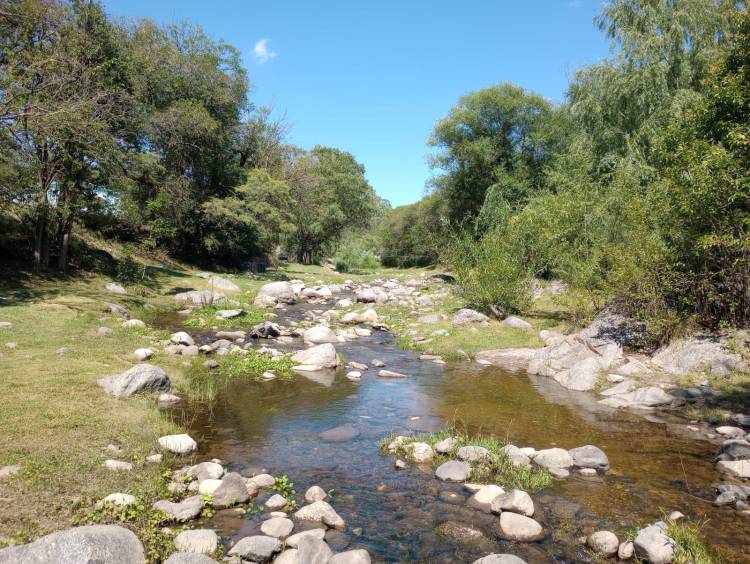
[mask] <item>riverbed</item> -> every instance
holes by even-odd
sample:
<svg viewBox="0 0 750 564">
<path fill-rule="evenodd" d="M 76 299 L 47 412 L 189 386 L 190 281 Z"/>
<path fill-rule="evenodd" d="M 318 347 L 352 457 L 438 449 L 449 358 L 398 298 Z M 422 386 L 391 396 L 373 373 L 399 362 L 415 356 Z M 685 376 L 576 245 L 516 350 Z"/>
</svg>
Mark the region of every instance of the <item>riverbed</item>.
<svg viewBox="0 0 750 564">
<path fill-rule="evenodd" d="M 420 359 L 417 353 L 401 350 L 390 333 L 375 331 L 372 335 L 336 346 L 346 360 L 369 364 L 374 358 L 383 361 L 388 369 L 408 375 L 402 379 L 383 379 L 371 367 L 358 383 L 345 378 L 346 368 L 263 382 L 235 380 L 222 389 L 212 402 L 185 402 L 172 412 L 199 442 L 201 459 L 219 458 L 232 470 L 248 475 L 265 470 L 276 476 L 287 475 L 301 495 L 309 486 L 318 485 L 332 493 L 332 504 L 348 525 L 346 531 L 327 539 L 334 549 L 366 548 L 376 561 L 468 562 L 492 552 L 511 552 L 530 562 L 593 561 L 578 539 L 600 528 L 612 530 L 623 540 L 625 531 L 650 523 L 677 509 L 693 520 L 706 520 L 703 531 L 710 544 L 731 562 L 747 561 L 750 521 L 733 510 L 713 507 L 712 485 L 723 481 L 712 460 L 718 451 L 717 444 L 699 438 L 687 428 L 687 422 L 667 414 L 633 414 L 600 406 L 592 393 L 566 391 L 552 379 L 515 374 L 469 362 L 438 364 Z M 584 477 L 573 474 L 541 492 L 531 493 L 537 509 L 535 516 L 548 533 L 541 542 L 521 543 L 501 540 L 496 533 L 496 517 L 464 505 L 470 494 L 462 485 L 436 481 L 431 467 L 414 465 L 396 471 L 393 458 L 380 453 L 377 442 L 388 433 L 409 434 L 442 429 L 453 424 L 471 433 L 490 434 L 519 447 L 570 448 L 592 443 L 607 452 L 611 469 L 605 476 Z M 206 524 L 234 541 L 259 531 L 260 515 L 224 510 Z M 466 524 L 484 533 L 484 539 L 463 541 L 443 537 L 435 531 L 445 521 Z M 290 307 L 277 321 L 283 324 L 316 307 L 305 304 Z"/>
</svg>

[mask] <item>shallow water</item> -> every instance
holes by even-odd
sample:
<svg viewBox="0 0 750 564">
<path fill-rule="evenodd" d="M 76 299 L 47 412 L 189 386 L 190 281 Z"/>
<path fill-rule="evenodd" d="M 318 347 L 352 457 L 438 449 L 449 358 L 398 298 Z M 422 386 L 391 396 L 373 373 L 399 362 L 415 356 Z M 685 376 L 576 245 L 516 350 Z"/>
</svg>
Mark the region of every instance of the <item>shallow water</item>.
<svg viewBox="0 0 750 564">
<path fill-rule="evenodd" d="M 331 534 L 329 541 L 335 550 L 366 547 L 377 561 L 469 562 L 491 552 L 511 552 L 531 562 L 570 562 L 590 559 L 575 538 L 603 527 L 620 533 L 639 524 L 654 522 L 666 511 L 679 510 L 694 519 L 707 519 L 703 534 L 731 562 L 749 561 L 750 520 L 731 510 L 712 507 L 711 485 L 723 480 L 712 462 L 718 445 L 694 438 L 681 420 L 662 415 L 640 416 L 601 407 L 590 394 L 567 391 L 550 379 L 511 374 L 467 362 L 441 365 L 419 360 L 417 353 L 399 350 L 390 334 L 374 332 L 372 336 L 337 346 L 347 360 L 369 363 L 375 357 L 385 362 L 388 369 L 408 374 L 409 378 L 394 380 L 380 378 L 372 367 L 357 384 L 345 378 L 346 369 L 283 381 L 231 383 L 213 402 L 187 404 L 178 408 L 201 446 L 200 459 L 219 458 L 240 473 L 264 469 L 275 475 L 287 475 L 295 482 L 300 501 L 307 487 L 316 484 L 334 492 L 332 505 L 347 522 L 346 534 Z M 470 494 L 459 485 L 440 482 L 432 477 L 432 469 L 413 466 L 401 471 L 394 470 L 392 457 L 380 455 L 377 441 L 386 434 L 436 430 L 456 421 L 472 432 L 492 434 L 518 446 L 570 448 L 587 444 L 597 445 L 608 454 L 611 470 L 605 477 L 560 479 L 549 489 L 532 495 L 537 509 L 535 516 L 549 533 L 536 544 L 500 541 L 495 532 L 497 518 L 466 507 L 463 501 Z M 216 515 L 211 523 L 225 535 L 237 539 L 258 531 L 258 516 L 239 516 L 229 509 Z M 468 524 L 484 532 L 486 540 L 463 545 L 436 534 L 434 529 L 446 520 Z M 320 434 L 333 428 L 342 440 L 324 440 Z M 305 305 L 291 308 L 288 316 L 298 318 Z"/>
</svg>

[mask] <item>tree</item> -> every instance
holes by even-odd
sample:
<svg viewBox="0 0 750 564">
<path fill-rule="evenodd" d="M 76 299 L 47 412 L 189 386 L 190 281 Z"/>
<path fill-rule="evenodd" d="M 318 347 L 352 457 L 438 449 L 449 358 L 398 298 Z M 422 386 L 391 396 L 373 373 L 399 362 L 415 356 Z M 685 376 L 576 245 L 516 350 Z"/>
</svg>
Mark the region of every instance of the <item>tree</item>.
<svg viewBox="0 0 750 564">
<path fill-rule="evenodd" d="M 18 171 L 12 177 L 35 181 L 13 188 L 13 200 L 31 205 L 34 224 L 34 266 L 36 270 L 46 268 L 49 262 L 51 225 L 56 211 L 59 221 L 58 238 L 60 265 L 64 267 L 67 256 L 67 246 L 75 215 L 86 193 L 91 194 L 91 178 L 116 152 L 122 117 L 128 114 L 129 103 L 119 50 L 114 37 L 115 32 L 98 4 L 80 1 L 69 4 L 50 0 L 21 0 L 17 2 L 4 2 L 0 8 L 0 42 L 2 71 L 0 75 L 0 121 L 8 145 L 4 147 L 6 162 Z"/>
<path fill-rule="evenodd" d="M 542 97 L 510 84 L 501 84 L 465 95 L 447 117 L 437 123 L 429 143 L 440 150 L 432 159 L 432 166 L 444 172 L 434 179 L 434 186 L 448 201 L 452 221 L 457 224 L 468 218 L 473 219 L 478 215 L 487 195 L 491 190 L 515 207 L 523 205 L 528 196 L 544 184 L 544 168 L 558 147 L 564 143 L 565 118 L 563 114 L 554 110 L 551 104 Z"/>
<path fill-rule="evenodd" d="M 333 148 L 316 146 L 311 152 L 295 151 L 286 163 L 284 177 L 290 186 L 294 202 L 293 211 L 295 232 L 291 239 L 291 243 L 300 261 L 305 264 L 311 264 L 324 245 L 335 241 L 346 227 L 356 225 L 367 225 L 375 207 L 375 194 L 364 175 L 364 168 L 350 153 Z"/>
</svg>

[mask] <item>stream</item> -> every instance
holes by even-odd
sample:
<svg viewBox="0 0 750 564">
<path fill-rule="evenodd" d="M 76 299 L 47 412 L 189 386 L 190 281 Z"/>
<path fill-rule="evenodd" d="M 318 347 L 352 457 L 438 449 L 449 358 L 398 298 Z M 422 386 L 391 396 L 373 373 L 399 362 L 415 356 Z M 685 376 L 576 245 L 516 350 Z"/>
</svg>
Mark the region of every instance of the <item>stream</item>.
<svg viewBox="0 0 750 564">
<path fill-rule="evenodd" d="M 346 379 L 346 369 L 298 375 L 292 380 L 233 381 L 211 402 L 186 402 L 172 409 L 173 415 L 199 442 L 198 460 L 217 458 L 244 475 L 265 471 L 277 476 L 286 475 L 295 483 L 300 503 L 306 489 L 314 484 L 333 491 L 332 505 L 347 523 L 346 532 L 330 532 L 326 539 L 334 550 L 366 548 L 375 561 L 470 562 L 491 552 L 515 554 L 531 563 L 594 561 L 578 539 L 598 529 L 613 530 L 622 541 L 626 530 L 650 523 L 677 509 L 693 520 L 706 520 L 703 531 L 709 543 L 731 562 L 749 561 L 750 522 L 737 512 L 712 506 L 712 485 L 723 481 L 713 461 L 719 447 L 687 430 L 685 421 L 666 414 L 633 414 L 600 406 L 592 394 L 565 390 L 552 379 L 514 374 L 468 362 L 437 364 L 419 359 L 418 353 L 399 349 L 392 334 L 374 331 L 372 335 L 335 346 L 346 360 L 368 363 L 380 358 L 388 369 L 409 375 L 403 379 L 381 379 L 373 368 L 363 373 L 359 383 Z M 534 516 L 548 531 L 543 541 L 523 543 L 500 540 L 496 532 L 497 517 L 468 507 L 465 502 L 471 494 L 462 485 L 437 481 L 431 468 L 411 464 L 404 470 L 394 470 L 394 457 L 381 455 L 377 442 L 388 433 L 406 434 L 443 429 L 454 422 L 471 433 L 491 434 L 517 446 L 572 448 L 590 443 L 599 447 L 609 456 L 610 470 L 605 476 L 583 477 L 574 473 L 541 492 L 531 493 L 537 510 Z M 231 509 L 218 512 L 207 524 L 234 541 L 260 531 L 261 515 L 241 515 Z M 486 539 L 464 543 L 438 535 L 434 529 L 448 520 L 481 529 Z M 280 313 L 279 324 L 301 319 L 305 311 L 322 307 L 302 303 Z"/>
</svg>

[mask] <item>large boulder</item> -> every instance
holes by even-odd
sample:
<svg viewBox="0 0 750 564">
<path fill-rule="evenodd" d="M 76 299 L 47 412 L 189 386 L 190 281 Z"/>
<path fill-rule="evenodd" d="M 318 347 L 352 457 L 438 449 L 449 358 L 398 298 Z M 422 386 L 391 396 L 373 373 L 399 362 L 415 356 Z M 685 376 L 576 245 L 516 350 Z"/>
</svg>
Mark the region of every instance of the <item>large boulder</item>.
<svg viewBox="0 0 750 564">
<path fill-rule="evenodd" d="M 647 328 L 645 323 L 629 318 L 619 314 L 604 312 L 587 327 L 578 334 L 583 338 L 607 342 L 613 342 L 622 347 L 636 348 L 642 345 L 647 335 Z"/>
<path fill-rule="evenodd" d="M 742 358 L 739 354 L 730 352 L 724 343 L 717 339 L 706 337 L 695 337 L 690 339 L 675 340 L 666 347 L 657 352 L 652 359 L 653 364 L 665 371 L 674 374 L 681 375 L 708 370 L 715 375 L 728 375 L 741 365 Z"/>
<path fill-rule="evenodd" d="M 598 357 L 594 356 L 589 356 L 577 362 L 569 369 L 561 371 L 554 375 L 554 379 L 565 388 L 576 391 L 590 391 L 595 388 L 599 380 L 599 374 L 605 367 Z"/>
<path fill-rule="evenodd" d="M 339 363 L 339 359 L 337 355 L 336 350 L 333 345 L 329 343 L 318 345 L 298 352 L 291 357 L 293 361 L 300 363 L 301 367 L 296 368 L 303 369 L 312 371 L 332 368 L 336 368 Z"/>
<path fill-rule="evenodd" d="M 526 372 L 530 361 L 536 352 L 536 349 L 528 348 L 511 348 L 509 349 L 490 350 L 478 352 L 475 357 L 476 361 L 482 364 L 489 364 L 510 372 Z"/>
<path fill-rule="evenodd" d="M 716 463 L 719 469 L 737 478 L 744 479 L 750 479 L 750 460 L 737 460 L 733 461 L 729 460 L 723 460 Z"/>
<path fill-rule="evenodd" d="M 177 434 L 173 435 L 162 436 L 157 440 L 160 447 L 173 453 L 179 455 L 184 455 L 189 454 L 197 450 L 197 445 L 196 441 L 186 434 Z"/>
<path fill-rule="evenodd" d="M 128 397 L 136 394 L 145 392 L 168 391 L 171 389 L 171 382 L 169 377 L 165 371 L 158 367 L 147 363 L 143 363 L 134 366 L 125 372 L 105 377 L 97 380 L 98 385 L 115 397 Z"/>
<path fill-rule="evenodd" d="M 278 552 L 282 549 L 282 542 L 278 539 L 262 535 L 256 535 L 243 538 L 236 543 L 228 553 L 229 556 L 238 556 L 243 560 L 248 560 L 252 562 L 269 562 L 274 554 Z"/>
<path fill-rule="evenodd" d="M 288 282 L 283 281 L 264 284 L 259 290 L 253 304 L 265 307 L 272 306 L 277 303 L 294 304 L 296 300 L 294 291 L 292 285 Z"/>
<path fill-rule="evenodd" d="M 353 549 L 355 550 L 350 550 L 336 554 L 328 561 L 328 564 L 370 564 L 371 560 L 370 554 L 365 549 Z"/>
<path fill-rule="evenodd" d="M 638 532 L 634 541 L 635 552 L 638 557 L 646 560 L 652 564 L 668 564 L 673 561 L 675 553 L 675 541 L 666 534 L 666 524 L 660 521 L 639 531 Z"/>
<path fill-rule="evenodd" d="M 538 451 L 533 457 L 534 464 L 550 469 L 559 468 L 566 469 L 573 466 L 573 460 L 569 452 L 561 448 L 551 448 Z"/>
<path fill-rule="evenodd" d="M 232 281 L 228 279 L 216 276 L 211 276 L 208 280 L 209 283 L 213 288 L 226 291 L 240 291 L 240 287 Z"/>
<path fill-rule="evenodd" d="M 190 291 L 175 294 L 175 301 L 179 303 L 185 303 L 200 307 L 211 305 L 224 303 L 226 300 L 226 296 L 222 293 L 207 291 L 209 290 L 192 290 Z"/>
<path fill-rule="evenodd" d="M 671 404 L 675 398 L 660 388 L 651 386 L 637 389 L 628 393 L 612 395 L 600 401 L 598 402 L 609 407 L 622 408 L 647 409 Z"/>
<path fill-rule="evenodd" d="M 176 536 L 174 540 L 176 549 L 179 551 L 187 553 L 197 553 L 210 554 L 216 551 L 218 547 L 218 536 L 212 529 L 196 529 L 194 530 L 187 530 L 183 531 Z"/>
<path fill-rule="evenodd" d="M 491 503 L 491 512 L 499 514 L 507 511 L 520 514 L 529 517 L 533 516 L 535 511 L 533 500 L 527 492 L 520 490 L 511 490 L 495 497 Z"/>
<path fill-rule="evenodd" d="M 451 321 L 453 325 L 458 326 L 473 323 L 477 323 L 489 321 L 489 318 L 485 315 L 472 309 L 464 308 L 454 313 Z"/>
<path fill-rule="evenodd" d="M 537 540 L 543 536 L 543 528 L 538 522 L 531 518 L 520 514 L 508 511 L 501 513 L 498 526 L 498 532 L 501 537 L 511 540 L 524 542 L 528 542 Z"/>
<path fill-rule="evenodd" d="M 116 525 L 93 525 L 73 528 L 50 534 L 28 544 L 0 549 L 0 564 L 76 564 L 94 562 L 104 564 L 144 564 L 145 558 L 143 546 L 134 533 L 126 528 Z"/>
<path fill-rule="evenodd" d="M 602 450 L 595 446 L 591 445 L 586 445 L 572 449 L 571 448 L 568 452 L 572 459 L 573 466 L 580 468 L 593 468 L 602 471 L 607 471 L 609 468 L 609 461 L 607 456 Z"/>
<path fill-rule="evenodd" d="M 505 326 L 517 329 L 528 330 L 532 329 L 533 327 L 530 323 L 518 317 L 514 316 L 509 316 L 500 323 Z"/>
<path fill-rule="evenodd" d="M 299 540 L 297 548 L 298 552 L 298 558 L 300 563 L 309 564 L 328 564 L 333 555 L 332 551 L 325 541 L 309 535 L 303 537 Z"/>
</svg>

